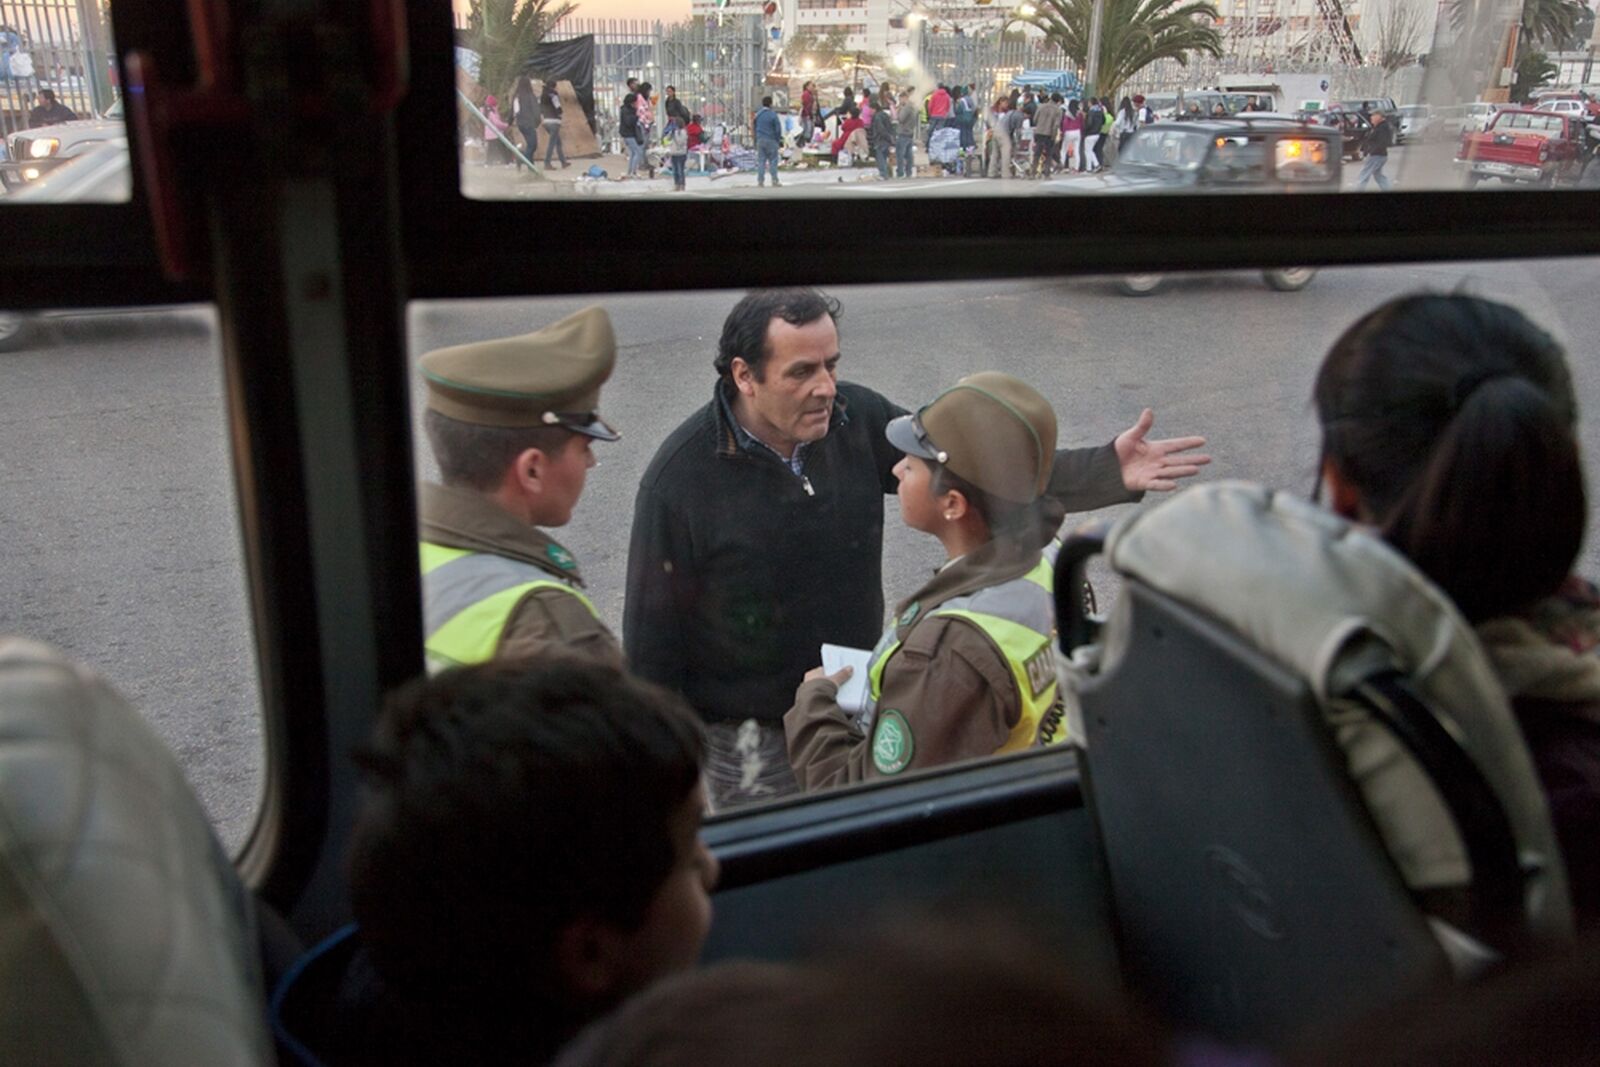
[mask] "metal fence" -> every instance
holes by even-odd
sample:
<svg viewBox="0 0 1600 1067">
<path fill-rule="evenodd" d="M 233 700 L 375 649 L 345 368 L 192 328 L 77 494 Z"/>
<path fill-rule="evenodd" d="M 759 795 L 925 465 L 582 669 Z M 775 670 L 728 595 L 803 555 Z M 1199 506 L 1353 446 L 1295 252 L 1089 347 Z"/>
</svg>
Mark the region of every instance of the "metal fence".
<svg viewBox="0 0 1600 1067">
<path fill-rule="evenodd" d="M 28 112 L 39 103 L 39 90 L 48 89 L 79 117 L 91 117 L 108 107 L 115 95 L 115 74 L 106 0 L 0 0 L 0 137 L 28 126 Z"/>
<path fill-rule="evenodd" d="M 745 128 L 764 94 L 775 91 L 764 86 L 767 67 L 767 41 L 762 18 L 756 14 L 668 23 L 638 20 L 563 19 L 545 38 L 555 42 L 593 34 L 595 42 L 594 87 L 597 135 L 605 152 L 622 152 L 617 126 L 620 106 L 629 76 L 651 84 L 655 94 L 664 95 L 665 86 L 672 85 L 693 113 L 702 115 L 708 130 L 726 123 L 736 134 Z M 458 14 L 457 29 L 466 29 L 464 16 Z"/>
<path fill-rule="evenodd" d="M 991 32 L 971 34 L 923 34 L 917 46 L 917 59 L 928 80 L 946 84 L 976 84 L 980 106 L 986 105 L 985 96 L 1010 87 L 1014 75 L 1024 70 L 1066 70 L 1081 74 L 1078 63 L 1068 58 L 1062 50 L 1041 37 L 1003 37 Z"/>
<path fill-rule="evenodd" d="M 548 37 L 554 41 L 592 34 L 595 39 L 595 100 L 600 139 L 608 151 L 622 151 L 615 125 L 629 76 L 651 84 L 655 93 L 661 95 L 670 84 L 693 113 L 701 115 L 708 129 L 724 124 L 741 131 L 760 102 L 766 69 L 766 45 L 760 16 L 732 16 L 721 19 L 696 19 L 677 24 L 624 20 L 564 19 Z"/>
<path fill-rule="evenodd" d="M 1216 84 L 1221 75 L 1271 70 L 1281 73 L 1329 73 L 1331 97 L 1391 96 L 1403 103 L 1417 99 L 1421 92 L 1422 68 L 1412 67 L 1390 72 L 1376 66 L 1349 67 L 1335 62 L 1308 63 L 1291 57 L 1225 55 L 1219 58 L 1201 54 L 1189 56 L 1186 64 L 1174 59 L 1157 60 L 1138 72 L 1119 90 L 1129 94 L 1171 92 Z M 1009 38 L 997 41 L 993 32 L 979 35 L 940 34 L 923 37 L 917 56 L 929 80 L 947 83 L 969 83 L 978 85 L 980 93 L 1009 89 L 1014 75 L 1024 69 L 1065 70 L 1084 76 L 1081 64 L 1041 37 Z"/>
</svg>

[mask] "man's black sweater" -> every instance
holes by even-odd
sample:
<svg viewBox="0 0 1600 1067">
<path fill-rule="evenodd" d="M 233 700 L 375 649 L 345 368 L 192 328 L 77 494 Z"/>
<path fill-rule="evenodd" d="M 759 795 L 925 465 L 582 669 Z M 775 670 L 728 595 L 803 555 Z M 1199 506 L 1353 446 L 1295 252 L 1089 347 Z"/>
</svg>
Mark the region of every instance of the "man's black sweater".
<svg viewBox="0 0 1600 1067">
<path fill-rule="evenodd" d="M 884 438 L 886 423 L 906 412 L 871 389 L 840 382 L 830 431 L 804 453 L 803 477 L 797 477 L 775 453 L 742 447 L 717 395 L 665 440 L 643 476 L 635 505 L 624 617 L 624 646 L 634 672 L 682 693 L 707 721 L 781 720 L 805 672 L 819 663 L 821 643 L 872 648 L 885 622 L 882 584 L 883 496 L 898 488 L 892 469 L 902 455 Z M 1058 451 L 1049 491 L 1073 511 L 1138 499 L 1124 488 L 1113 448 L 1107 447 Z"/>
</svg>

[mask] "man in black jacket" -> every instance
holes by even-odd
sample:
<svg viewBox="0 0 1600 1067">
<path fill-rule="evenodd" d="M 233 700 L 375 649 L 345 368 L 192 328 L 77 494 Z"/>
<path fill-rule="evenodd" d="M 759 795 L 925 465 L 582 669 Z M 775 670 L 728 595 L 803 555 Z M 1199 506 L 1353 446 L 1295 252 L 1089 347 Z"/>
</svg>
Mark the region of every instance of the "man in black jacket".
<svg viewBox="0 0 1600 1067">
<path fill-rule="evenodd" d="M 1393 128 L 1382 111 L 1373 110 L 1370 115 L 1371 129 L 1363 146 L 1367 157 L 1364 162 L 1355 187 L 1358 191 L 1363 190 L 1369 181 L 1376 181 L 1380 190 L 1387 191 L 1392 183 L 1383 173 L 1389 148 L 1393 143 Z"/>
<path fill-rule="evenodd" d="M 817 663 L 822 642 L 870 649 L 883 624 L 882 564 L 883 497 L 898 488 L 891 470 L 901 455 L 885 438 L 885 425 L 906 411 L 868 388 L 838 381 L 837 301 L 809 288 L 753 291 L 737 304 L 725 322 L 715 363 L 719 376 L 710 402 L 667 437 L 643 476 L 636 501 L 624 613 L 624 646 L 631 666 L 638 675 L 681 692 L 707 722 L 706 775 L 715 807 L 793 793 L 797 787 L 787 761 L 782 719 L 805 672 Z M 1154 416 L 1147 410 L 1136 424 L 1105 447 L 1058 451 L 1048 493 L 1076 512 L 1137 499 L 1145 489 L 1166 490 L 1210 460 L 1192 452 L 1204 439 L 1145 440 Z"/>
</svg>

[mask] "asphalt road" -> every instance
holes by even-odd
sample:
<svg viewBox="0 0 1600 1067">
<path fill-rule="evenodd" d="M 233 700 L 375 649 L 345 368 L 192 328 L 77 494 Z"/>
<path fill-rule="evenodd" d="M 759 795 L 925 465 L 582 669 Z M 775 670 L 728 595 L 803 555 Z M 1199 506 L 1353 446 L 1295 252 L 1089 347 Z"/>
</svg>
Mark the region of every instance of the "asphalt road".
<svg viewBox="0 0 1600 1067">
<path fill-rule="evenodd" d="M 259 709 L 210 311 L 190 310 L 75 319 L 54 324 L 41 348 L 0 357 L 0 630 L 48 639 L 98 667 L 135 703 L 177 752 L 229 845 L 243 840 L 260 788 Z M 1152 405 L 1159 434 L 1205 433 L 1216 461 L 1205 477 L 1240 477 L 1307 492 L 1313 480 L 1317 437 L 1308 394 L 1320 356 L 1345 325 L 1387 296 L 1408 290 L 1468 288 L 1521 306 L 1566 340 L 1584 407 L 1600 407 L 1600 347 L 1593 298 L 1593 261 L 1325 270 L 1301 294 L 1275 294 L 1250 272 L 1174 278 L 1155 296 L 1130 300 L 1097 279 L 842 288 L 842 375 L 914 406 L 970 370 L 999 368 L 1029 380 L 1055 401 L 1065 443 L 1103 444 Z M 623 295 L 607 299 L 623 349 L 602 406 L 624 440 L 595 449 L 601 457 L 575 519 L 560 535 L 578 556 L 604 615 L 619 626 L 632 498 L 640 474 L 663 435 L 710 398 L 715 340 L 736 293 Z M 412 354 L 445 344 L 532 330 L 588 302 L 564 298 L 421 304 L 412 310 Z M 913 590 L 941 557 L 936 542 L 902 527 L 889 497 L 884 570 L 889 601 Z M 1588 454 L 1600 454 L 1600 420 L 1582 428 Z M 1600 575 L 1600 556 L 1592 542 L 1581 561 L 1585 572 Z"/>
</svg>

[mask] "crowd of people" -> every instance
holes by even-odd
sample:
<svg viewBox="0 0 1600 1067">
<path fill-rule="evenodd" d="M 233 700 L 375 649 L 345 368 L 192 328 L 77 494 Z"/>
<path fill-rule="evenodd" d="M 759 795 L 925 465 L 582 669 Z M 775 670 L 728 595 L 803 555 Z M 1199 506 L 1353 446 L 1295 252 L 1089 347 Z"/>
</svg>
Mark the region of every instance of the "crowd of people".
<svg viewBox="0 0 1600 1067">
<path fill-rule="evenodd" d="M 914 89 L 886 84 L 869 91 L 844 87 L 838 106 L 825 108 L 814 83 L 807 80 L 802 89 L 797 147 L 825 147 L 829 156 L 842 165 L 871 158 L 883 180 L 913 176 L 918 145 L 927 156 L 953 168 L 960 158 L 967 173 L 997 178 L 1028 177 L 1049 178 L 1059 171 L 1095 172 L 1108 166 L 1115 152 L 1141 126 L 1156 119 L 1142 95 L 1125 96 L 1114 106 L 1109 98 L 1075 98 L 1023 85 L 980 105 L 976 85 L 939 85 L 919 97 Z M 764 159 L 776 159 L 784 144 L 775 111 L 765 131 L 753 130 Z M 766 98 L 756 120 L 772 108 L 772 98 Z"/>
<path fill-rule="evenodd" d="M 700 816 L 735 804 L 1053 743 L 1058 702 L 1051 583 L 1054 535 L 1065 513 L 1174 488 L 1205 464 L 1200 438 L 1149 440 L 1150 411 L 1106 446 L 1060 450 L 1050 401 L 1011 375 L 986 371 L 960 379 L 911 412 L 840 376 L 839 303 L 813 289 L 753 291 L 734 306 L 719 338 L 712 400 L 661 443 L 638 488 L 621 644 L 598 617 L 572 553 L 546 532 L 569 521 L 594 461 L 591 444 L 619 439 L 597 410 L 616 355 L 608 316 L 593 307 L 524 337 L 460 345 L 424 356 L 427 431 L 443 483 L 423 487 L 421 537 L 429 677 L 396 693 L 360 761 L 373 786 L 353 836 L 350 877 L 357 927 L 320 951 L 284 1000 L 282 1024 L 329 1062 L 540 1062 L 592 1024 L 560 1062 L 578 1064 L 753 1061 L 904 1063 L 907 1019 L 934 1019 L 912 1062 L 1266 1062 L 1252 1054 L 1182 1043 L 1078 987 L 1066 966 L 990 931 L 973 941 L 900 931 L 875 950 L 792 965 L 729 965 L 689 974 L 710 923 L 717 864 L 697 838 Z M 1571 374 L 1559 345 L 1517 309 L 1473 296 L 1420 294 L 1391 300 L 1356 321 L 1328 351 L 1314 385 L 1325 507 L 1406 558 L 1474 628 L 1527 748 L 1562 853 L 1579 928 L 1600 923 L 1600 592 L 1571 573 L 1588 519 Z M 896 493 L 903 522 L 940 540 L 948 562 L 885 619 L 881 587 L 883 495 Z M 853 670 L 816 667 L 822 641 L 869 649 L 861 699 L 844 698 Z M 1363 1035 L 1367 1062 L 1407 1062 L 1417 1054 L 1403 1034 Z M 1433 883 L 1413 886 L 1421 909 L 1447 908 Z M 829 1009 L 847 988 L 852 1011 Z M 1511 1019 L 1538 1014 L 1518 999 Z"/>
</svg>

